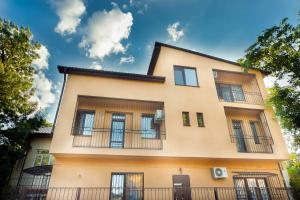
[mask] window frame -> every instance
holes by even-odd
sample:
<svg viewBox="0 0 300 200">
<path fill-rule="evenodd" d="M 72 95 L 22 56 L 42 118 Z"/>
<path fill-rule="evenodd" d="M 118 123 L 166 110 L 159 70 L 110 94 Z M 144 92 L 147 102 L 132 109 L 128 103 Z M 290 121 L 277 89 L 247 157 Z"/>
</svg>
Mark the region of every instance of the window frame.
<svg viewBox="0 0 300 200">
<path fill-rule="evenodd" d="M 258 127 L 257 127 L 259 123 L 259 121 L 250 120 L 249 122 L 250 130 L 251 128 L 251 133 L 253 137 L 255 144 L 261 144 L 261 143 L 258 132 Z M 255 134 L 253 131 L 253 125 L 255 129 Z"/>
<path fill-rule="evenodd" d="M 243 85 L 241 84 L 235 84 L 225 83 L 221 83 L 217 82 L 216 84 L 217 94 L 219 99 L 221 99 L 226 102 L 246 102 L 245 91 L 244 93 Z M 230 91 L 230 95 L 231 101 L 225 101 L 224 98 L 223 94 L 222 85 L 224 89 L 224 87 L 228 87 Z M 234 87 L 239 87 L 241 89 L 241 93 L 239 93 L 243 96 L 243 100 L 240 100 L 236 98 L 233 91 L 235 90 L 231 89 Z"/>
<path fill-rule="evenodd" d="M 142 187 L 141 186 L 142 195 L 142 199 L 144 199 L 144 172 L 112 172 L 111 174 L 110 185 L 109 200 L 113 199 L 112 198 L 112 193 L 113 175 L 122 175 L 124 176 L 123 189 L 123 195 L 122 199 L 126 199 L 126 191 L 128 187 L 127 188 L 126 183 L 127 175 L 131 174 L 136 175 L 141 175 L 142 177 L 142 183 L 141 181 Z"/>
<path fill-rule="evenodd" d="M 45 149 L 36 149 L 35 152 L 35 154 L 32 166 L 34 167 L 37 166 L 44 166 L 43 161 L 43 160 L 46 155 L 49 156 L 48 159 L 48 161 L 46 165 L 52 165 L 53 163 L 53 158 L 51 154 L 50 155 L 49 150 Z M 36 161 L 36 160 L 38 156 L 41 156 L 40 165 L 35 165 Z M 43 151 L 45 151 L 45 153 L 40 153 Z"/>
<path fill-rule="evenodd" d="M 191 126 L 189 112 L 185 111 L 182 111 L 182 117 L 181 115 L 182 118 L 183 126 Z M 187 124 L 185 124 L 183 116 L 185 115 L 183 114 L 187 114 Z"/>
<path fill-rule="evenodd" d="M 92 133 L 88 134 L 83 134 L 84 130 L 80 130 L 80 129 L 81 128 L 77 126 L 79 125 L 80 126 L 81 121 L 80 123 L 80 119 L 78 119 L 79 115 L 80 112 L 82 116 L 82 113 L 89 113 L 89 114 L 93 113 L 93 122 L 92 129 L 94 128 L 96 112 L 96 110 L 88 109 L 77 109 L 77 110 L 75 114 L 74 126 L 73 130 L 73 134 L 75 135 L 87 137 L 92 137 L 93 133 L 93 130 L 89 131 Z M 78 123 L 79 123 L 79 124 L 76 124 Z M 74 129 L 75 127 L 75 131 Z"/>
<path fill-rule="evenodd" d="M 173 68 L 174 79 L 175 85 L 180 86 L 196 87 L 199 87 L 199 82 L 198 78 L 197 69 L 196 67 L 190 67 L 186 66 L 174 65 Z M 196 83 L 198 84 L 194 85 L 187 85 L 186 80 L 186 75 L 184 71 L 184 69 L 190 69 L 194 70 L 196 78 Z M 179 70 L 178 69 L 182 71 L 183 77 L 182 76 L 184 84 L 180 84 L 176 83 L 176 77 L 175 70 Z"/>
<path fill-rule="evenodd" d="M 205 127 L 204 116 L 205 115 L 201 112 L 197 112 L 196 115 L 198 127 Z M 201 126 L 199 123 L 198 118 L 200 115 L 202 118 L 202 122 L 203 122 Z"/>
<path fill-rule="evenodd" d="M 147 113 L 142 113 L 141 116 L 141 125 L 140 123 L 141 129 L 141 138 L 144 139 L 160 139 L 161 136 L 160 131 L 160 127 L 158 124 L 157 127 L 155 123 L 154 122 L 155 114 Z M 151 138 L 152 137 L 143 137 L 143 131 L 150 131 L 148 130 L 143 130 L 142 127 L 143 117 L 151 117 L 153 121 L 154 129 L 152 130 L 155 130 L 155 137 Z"/>
</svg>

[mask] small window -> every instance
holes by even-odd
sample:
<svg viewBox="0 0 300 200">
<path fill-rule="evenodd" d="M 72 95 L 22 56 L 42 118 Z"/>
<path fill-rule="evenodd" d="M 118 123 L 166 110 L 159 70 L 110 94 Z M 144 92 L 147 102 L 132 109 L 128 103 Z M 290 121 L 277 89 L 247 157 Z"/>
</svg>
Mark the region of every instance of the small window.
<svg viewBox="0 0 300 200">
<path fill-rule="evenodd" d="M 203 113 L 197 113 L 197 119 L 198 127 L 204 127 L 205 125 L 204 124 Z"/>
<path fill-rule="evenodd" d="M 94 111 L 82 110 L 78 110 L 77 113 L 75 124 L 75 134 L 85 135 L 89 136 L 92 135 L 93 126 L 94 122 Z"/>
<path fill-rule="evenodd" d="M 190 126 L 190 123 L 189 112 L 182 112 L 182 118 L 184 127 L 185 126 Z"/>
<path fill-rule="evenodd" d="M 148 138 L 150 139 L 159 138 L 159 129 L 158 125 L 154 123 L 154 115 L 152 114 L 142 114 L 141 123 L 141 128 L 142 138 Z"/>
<path fill-rule="evenodd" d="M 36 153 L 34 163 L 33 165 L 35 166 L 52 165 L 53 161 L 53 159 L 52 155 L 50 155 L 48 150 L 38 149 Z"/>
<path fill-rule="evenodd" d="M 174 67 L 175 84 L 177 85 L 190 86 L 198 86 L 198 81 L 197 77 L 196 70 L 195 68 L 183 67 Z"/>
</svg>

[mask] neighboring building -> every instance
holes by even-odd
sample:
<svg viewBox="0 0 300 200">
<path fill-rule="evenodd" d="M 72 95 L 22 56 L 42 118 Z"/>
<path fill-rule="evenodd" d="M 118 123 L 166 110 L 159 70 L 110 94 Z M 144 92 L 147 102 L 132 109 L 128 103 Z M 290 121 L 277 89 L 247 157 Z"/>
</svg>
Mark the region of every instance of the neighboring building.
<svg viewBox="0 0 300 200">
<path fill-rule="evenodd" d="M 246 74 L 237 63 L 192 51 L 156 42 L 147 75 L 58 66 L 59 72 L 64 74 L 65 81 L 54 129 L 50 152 L 55 158 L 48 193 L 49 199 L 129 199 L 133 200 L 150 199 L 288 199 L 279 163 L 289 158 L 287 149 L 272 109 L 263 105 L 268 95 L 263 80 L 265 73 L 257 70 L 250 70 Z"/>
<path fill-rule="evenodd" d="M 49 154 L 49 150 L 53 134 L 52 133 L 52 127 L 43 127 L 38 130 L 30 134 L 28 138 L 31 148 L 26 153 L 25 157 L 17 162 L 12 172 L 10 179 L 10 186 L 27 187 L 34 187 L 47 188 L 48 186 L 52 170 L 53 156 Z"/>
</svg>

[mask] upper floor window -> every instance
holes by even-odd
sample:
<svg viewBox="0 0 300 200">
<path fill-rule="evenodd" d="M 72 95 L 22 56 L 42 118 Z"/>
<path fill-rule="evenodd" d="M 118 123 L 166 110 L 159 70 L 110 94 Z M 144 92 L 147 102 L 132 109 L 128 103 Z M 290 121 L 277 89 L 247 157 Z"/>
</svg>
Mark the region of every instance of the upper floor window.
<svg viewBox="0 0 300 200">
<path fill-rule="evenodd" d="M 185 67 L 181 67 L 175 66 L 174 69 L 175 84 L 177 85 L 190 86 L 198 86 L 198 81 L 197 77 L 196 68 Z"/>
<path fill-rule="evenodd" d="M 141 123 L 141 128 L 142 138 L 159 138 L 159 132 L 158 125 L 154 123 L 154 115 L 152 114 L 142 114 Z"/>
<path fill-rule="evenodd" d="M 197 116 L 198 127 L 204 127 L 205 125 L 204 124 L 203 113 L 198 113 L 196 114 Z"/>
<path fill-rule="evenodd" d="M 48 153 L 50 152 L 49 151 L 44 149 L 38 149 L 36 153 L 35 159 L 34 162 L 34 164 L 32 165 L 37 166 L 48 165 L 52 165 L 53 161 L 52 155 Z"/>
<path fill-rule="evenodd" d="M 245 101 L 245 98 L 243 90 L 241 85 L 222 84 L 220 84 L 218 83 L 217 86 L 217 88 L 219 99 L 222 99 L 227 102 L 244 101 Z"/>
<path fill-rule="evenodd" d="M 190 126 L 190 123 L 189 112 L 182 112 L 182 118 L 184 127 L 185 126 Z"/>
<path fill-rule="evenodd" d="M 77 113 L 75 124 L 75 132 L 76 134 L 87 135 L 92 135 L 92 131 L 94 122 L 94 116 L 95 112 L 94 111 L 86 110 L 78 110 Z"/>
</svg>

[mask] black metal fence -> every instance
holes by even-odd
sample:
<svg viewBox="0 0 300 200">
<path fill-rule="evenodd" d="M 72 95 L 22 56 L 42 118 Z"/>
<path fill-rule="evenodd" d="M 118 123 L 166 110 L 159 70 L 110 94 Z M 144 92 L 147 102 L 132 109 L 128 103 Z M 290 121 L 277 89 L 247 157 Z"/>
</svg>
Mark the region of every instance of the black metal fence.
<svg viewBox="0 0 300 200">
<path fill-rule="evenodd" d="M 255 137 L 251 136 L 242 136 L 240 137 L 236 136 L 232 136 L 235 141 L 237 148 L 238 152 L 253 153 L 273 153 L 273 149 L 272 148 L 273 141 L 271 137 L 265 136 L 259 136 Z"/>
<path fill-rule="evenodd" d="M 252 188 L 244 189 L 246 188 L 218 187 L 203 187 L 181 188 L 146 188 L 142 189 L 126 188 L 45 188 L 41 187 L 37 188 L 21 187 L 15 188 L 2 194 L 1 199 L 7 199 L 30 200 L 34 199 L 65 200 L 86 200 L 90 199 L 101 200 L 175 200 L 232 200 L 236 199 L 241 200 L 253 199 L 262 200 L 281 200 L 296 199 L 291 189 L 281 188 Z"/>
</svg>

